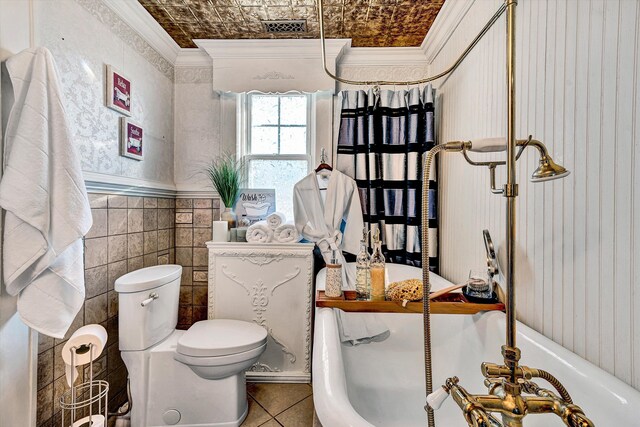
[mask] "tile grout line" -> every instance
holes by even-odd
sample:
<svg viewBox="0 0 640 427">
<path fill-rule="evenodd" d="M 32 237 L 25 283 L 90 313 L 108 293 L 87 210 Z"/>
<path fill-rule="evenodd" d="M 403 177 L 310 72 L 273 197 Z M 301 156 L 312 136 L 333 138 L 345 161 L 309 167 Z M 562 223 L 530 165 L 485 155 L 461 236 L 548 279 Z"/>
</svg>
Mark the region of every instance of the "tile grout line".
<svg viewBox="0 0 640 427">
<path fill-rule="evenodd" d="M 265 407 L 253 396 L 248 392 L 247 393 L 250 397 L 272 417 L 274 418 L 286 411 L 294 406 L 295 406 L 303 401 L 309 397 L 313 397 L 313 390 L 309 395 L 304 397 L 300 400 L 297 401 L 291 405 L 274 415 Z"/>
<path fill-rule="evenodd" d="M 282 414 L 295 406 L 302 403 L 302 402 L 308 398 L 313 396 L 312 394 L 310 395 L 305 397 L 301 400 L 293 404 L 287 408 L 283 410 L 276 415 L 273 415 L 274 418 Z M 268 411 L 267 412 L 270 414 Z"/>
</svg>

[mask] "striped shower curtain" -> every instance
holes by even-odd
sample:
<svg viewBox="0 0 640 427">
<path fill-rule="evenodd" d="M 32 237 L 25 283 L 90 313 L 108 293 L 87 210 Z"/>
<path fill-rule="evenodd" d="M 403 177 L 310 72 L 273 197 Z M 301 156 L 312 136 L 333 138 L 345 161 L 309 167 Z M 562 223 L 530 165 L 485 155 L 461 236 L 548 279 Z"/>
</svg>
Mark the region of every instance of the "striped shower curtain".
<svg viewBox="0 0 640 427">
<path fill-rule="evenodd" d="M 371 231 L 380 228 L 383 243 L 382 248 L 388 262 L 421 266 L 422 155 L 435 145 L 434 130 L 434 92 L 430 84 L 422 90 L 418 88 L 398 91 L 382 90 L 377 94 L 372 91 L 341 91 L 342 105 L 337 153 L 337 168 L 356 180 L 361 199 L 365 224 Z M 430 197 L 429 216 L 429 226 L 431 251 L 430 256 L 430 270 L 438 272 L 437 237 L 437 188 L 434 167 L 429 184 Z"/>
</svg>

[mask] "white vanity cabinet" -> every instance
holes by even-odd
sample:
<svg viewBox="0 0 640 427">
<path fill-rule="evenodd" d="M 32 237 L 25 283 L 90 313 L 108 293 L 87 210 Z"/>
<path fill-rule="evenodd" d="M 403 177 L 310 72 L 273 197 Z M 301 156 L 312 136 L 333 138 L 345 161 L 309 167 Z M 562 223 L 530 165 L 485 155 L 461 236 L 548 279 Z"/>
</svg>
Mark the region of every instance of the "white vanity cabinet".
<svg viewBox="0 0 640 427">
<path fill-rule="evenodd" d="M 311 365 L 311 323 L 313 292 L 313 244 L 302 243 L 290 244 L 268 244 L 208 242 L 209 258 L 209 272 L 208 277 L 209 291 L 208 319 L 223 318 L 251 321 L 266 328 L 269 334 L 266 350 L 258 361 L 247 373 L 247 380 L 282 382 L 309 382 Z"/>
</svg>

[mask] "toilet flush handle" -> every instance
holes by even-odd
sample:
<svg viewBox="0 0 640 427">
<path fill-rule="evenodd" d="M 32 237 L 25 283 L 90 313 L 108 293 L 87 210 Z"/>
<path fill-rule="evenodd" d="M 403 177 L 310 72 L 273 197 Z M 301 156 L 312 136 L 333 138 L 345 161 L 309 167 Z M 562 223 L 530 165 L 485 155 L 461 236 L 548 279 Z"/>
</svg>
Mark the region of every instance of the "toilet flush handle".
<svg viewBox="0 0 640 427">
<path fill-rule="evenodd" d="M 149 304 L 153 301 L 159 297 L 159 296 L 157 293 L 153 292 L 149 294 L 149 298 L 142 301 L 141 304 L 143 307 Z"/>
</svg>

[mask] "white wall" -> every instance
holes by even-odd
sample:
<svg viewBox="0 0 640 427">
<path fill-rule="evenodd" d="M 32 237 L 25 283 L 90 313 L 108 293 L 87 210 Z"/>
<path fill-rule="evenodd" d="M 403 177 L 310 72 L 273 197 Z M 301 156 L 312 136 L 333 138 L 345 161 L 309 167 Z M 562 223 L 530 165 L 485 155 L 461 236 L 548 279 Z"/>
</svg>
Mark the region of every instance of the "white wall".
<svg viewBox="0 0 640 427">
<path fill-rule="evenodd" d="M 640 390 L 640 297 L 640 89 L 640 2 L 633 0 L 521 0 L 517 10 L 517 133 L 520 138 L 530 134 L 546 143 L 553 157 L 573 172 L 567 179 L 539 185 L 526 182 L 537 164 L 536 150 L 529 150 L 518 163 L 519 192 L 517 214 L 517 287 L 518 319 Z M 489 171 L 466 164 L 459 155 L 446 155 L 442 162 L 441 201 L 442 216 L 441 245 L 442 273 L 456 283 L 466 279 L 469 269 L 483 267 L 482 228 L 489 228 L 503 256 L 505 199 L 489 193 Z M 439 141 L 505 135 L 505 30 L 503 17 L 454 74 L 436 83 L 440 97 Z M 476 0 L 445 46 L 430 65 L 431 73 L 448 66 L 500 5 L 501 0 Z M 504 169 L 500 169 L 500 186 L 504 181 Z"/>
<path fill-rule="evenodd" d="M 130 27 L 100 0 L 34 0 L 35 44 L 49 49 L 54 56 L 67 102 L 65 106 L 72 133 L 81 155 L 83 170 L 117 176 L 141 179 L 159 183 L 173 185 L 173 68 Z M 105 107 L 105 64 L 110 64 L 132 80 L 132 119 L 144 126 L 146 148 L 145 158 L 142 162 L 120 156 L 119 149 L 119 119 L 121 114 Z"/>
<path fill-rule="evenodd" d="M 2 417 L 0 425 L 14 426 L 25 426 L 36 425 L 36 388 L 35 384 L 37 345 L 37 334 L 32 332 L 21 320 L 17 313 L 16 298 L 7 294 L 1 279 L 2 270 L 0 265 L 0 413 Z M 9 0 L 3 2 L 0 8 L 0 60 L 3 64 L 0 73 L 0 114 L 2 126 L 2 135 L 0 135 L 0 154 L 4 151 L 4 134 L 8 113 L 13 101 L 13 94 L 3 62 L 10 56 L 28 47 L 30 42 L 30 17 L 29 2 L 20 0 Z M 4 225 L 0 222 L 0 236 Z M 0 259 L 3 257 L 0 247 Z M 0 172 L 3 165 L 0 161 Z"/>
<path fill-rule="evenodd" d="M 220 95 L 212 90 L 212 66 L 195 66 L 175 67 L 175 152 L 174 159 L 175 181 L 178 189 L 200 190 L 208 188 L 209 184 L 206 177 L 201 172 L 207 161 L 220 154 L 222 143 L 222 125 L 223 121 Z M 226 120 L 227 126 L 233 127 L 235 135 L 235 120 Z"/>
</svg>

